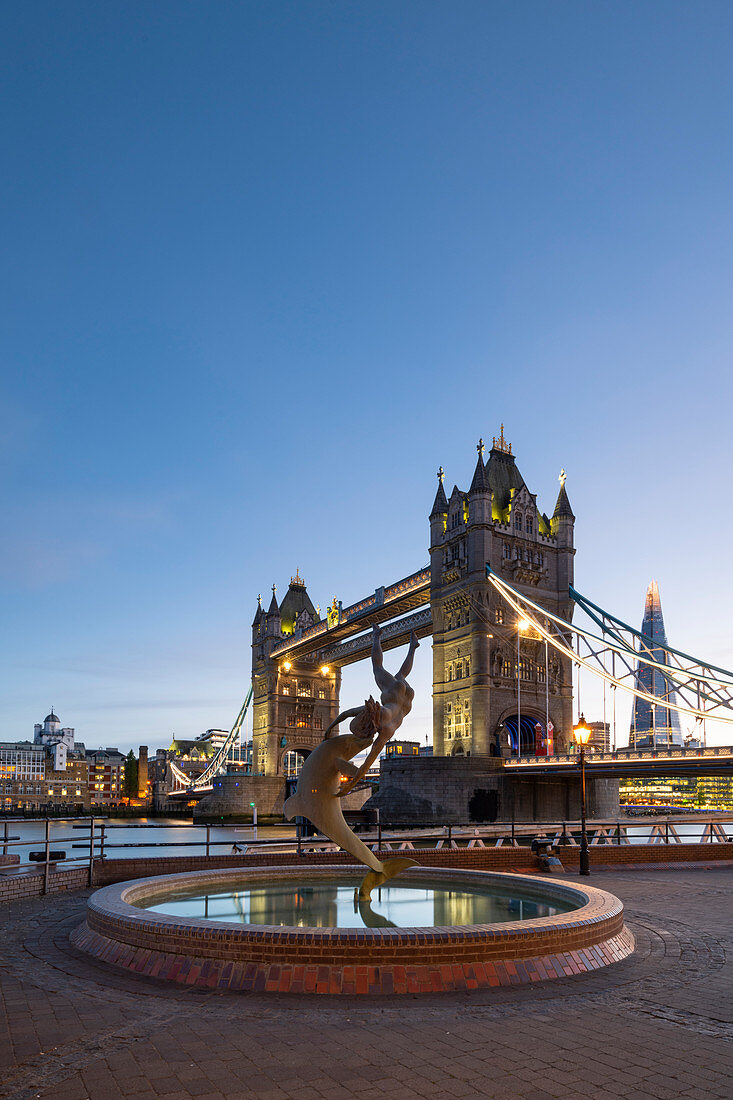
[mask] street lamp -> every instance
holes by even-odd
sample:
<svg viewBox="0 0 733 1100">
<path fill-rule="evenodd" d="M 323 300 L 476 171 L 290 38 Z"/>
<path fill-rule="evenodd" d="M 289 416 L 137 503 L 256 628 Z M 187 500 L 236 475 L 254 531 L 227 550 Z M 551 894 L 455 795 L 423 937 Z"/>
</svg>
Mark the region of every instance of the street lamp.
<svg viewBox="0 0 733 1100">
<path fill-rule="evenodd" d="M 585 748 L 591 736 L 592 731 L 585 721 L 582 712 L 578 724 L 573 727 L 574 738 L 580 749 L 581 787 L 581 841 L 579 871 L 580 875 L 589 876 L 589 853 L 586 828 L 586 797 L 585 774 Z"/>
<path fill-rule="evenodd" d="M 530 624 L 526 619 L 520 618 L 517 623 L 517 659 L 516 663 L 517 681 L 517 755 L 522 756 L 521 731 L 521 680 L 520 671 L 521 655 L 520 644 L 522 634 L 526 633 L 529 628 Z"/>
</svg>

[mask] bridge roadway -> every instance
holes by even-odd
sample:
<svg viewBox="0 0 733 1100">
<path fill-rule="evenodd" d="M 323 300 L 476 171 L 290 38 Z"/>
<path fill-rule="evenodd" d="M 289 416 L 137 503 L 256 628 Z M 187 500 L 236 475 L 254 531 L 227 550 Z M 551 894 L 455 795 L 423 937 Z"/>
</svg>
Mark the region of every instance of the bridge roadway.
<svg viewBox="0 0 733 1100">
<path fill-rule="evenodd" d="M 586 755 L 586 774 L 595 778 L 643 778 L 651 776 L 672 777 L 733 776 L 733 747 L 715 746 L 703 749 L 641 750 L 618 750 L 614 752 L 590 754 Z M 574 753 L 547 757 L 526 756 L 500 760 L 495 757 L 485 757 L 492 769 L 501 769 L 508 775 L 515 774 L 522 778 L 578 775 L 579 769 L 579 756 Z M 213 788 L 195 792 L 191 789 L 170 792 L 168 798 L 182 801 L 203 796 Z"/>
<path fill-rule="evenodd" d="M 668 750 L 630 750 L 622 749 L 607 753 L 586 754 L 586 774 L 595 778 L 642 778 L 655 775 L 665 777 L 729 776 L 733 774 L 733 747 L 715 746 L 701 749 L 691 748 L 675 748 Z M 538 756 L 527 756 L 512 758 L 504 761 L 505 774 L 519 774 L 522 778 L 532 776 L 544 777 L 578 774 L 580 758 L 576 753 L 546 757 Z"/>
<path fill-rule="evenodd" d="M 385 650 L 397 647 L 407 641 L 411 629 L 421 638 L 432 634 L 432 620 L 429 607 L 430 591 L 430 566 L 426 567 L 391 585 L 379 588 L 370 596 L 348 607 L 339 609 L 337 621 L 329 625 L 327 618 L 304 631 L 297 632 L 273 648 L 272 657 L 294 661 L 318 652 L 324 662 L 338 667 L 364 659 L 371 646 L 371 638 L 368 634 L 355 639 L 376 624 L 390 623 L 383 632 L 382 645 Z M 398 622 L 390 621 L 407 612 L 415 612 L 419 607 L 424 609 L 418 615 L 410 614 Z"/>
</svg>

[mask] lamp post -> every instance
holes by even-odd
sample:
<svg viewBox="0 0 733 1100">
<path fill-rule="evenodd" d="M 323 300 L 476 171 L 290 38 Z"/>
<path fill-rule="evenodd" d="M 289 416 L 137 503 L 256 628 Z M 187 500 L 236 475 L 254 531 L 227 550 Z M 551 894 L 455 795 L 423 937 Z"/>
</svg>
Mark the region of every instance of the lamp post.
<svg viewBox="0 0 733 1100">
<path fill-rule="evenodd" d="M 580 750 L 581 786 L 581 840 L 579 870 L 580 875 L 589 876 L 589 853 L 586 826 L 586 797 L 585 774 L 585 747 L 588 743 L 592 731 L 585 721 L 582 712 L 578 723 L 573 729 L 574 738 Z"/>
<path fill-rule="evenodd" d="M 521 731 L 521 677 L 520 673 L 521 655 L 520 644 L 522 634 L 528 630 L 530 623 L 522 617 L 517 623 L 517 660 L 516 664 L 517 670 L 517 724 L 518 756 L 522 756 Z"/>
</svg>

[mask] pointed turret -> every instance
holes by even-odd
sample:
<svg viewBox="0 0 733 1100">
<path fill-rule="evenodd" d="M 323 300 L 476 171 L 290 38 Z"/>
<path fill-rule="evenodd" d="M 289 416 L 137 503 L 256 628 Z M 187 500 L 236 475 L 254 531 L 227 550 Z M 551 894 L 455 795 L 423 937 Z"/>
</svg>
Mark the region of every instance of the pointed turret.
<svg viewBox="0 0 733 1100">
<path fill-rule="evenodd" d="M 443 467 L 441 466 L 438 472 L 438 487 L 432 509 L 430 515 L 431 520 L 435 516 L 447 512 L 448 504 L 443 485 L 444 475 Z"/>
<path fill-rule="evenodd" d="M 559 480 L 561 485 L 553 515 L 553 519 L 561 517 L 568 517 L 574 521 L 575 517 L 571 507 L 565 486 L 566 474 L 562 469 Z"/>
<path fill-rule="evenodd" d="M 469 495 L 480 492 L 486 492 L 490 490 L 487 474 L 483 457 L 484 449 L 483 439 L 480 439 L 477 445 L 478 457 L 472 481 L 469 490 Z"/>
<path fill-rule="evenodd" d="M 268 615 L 279 615 L 279 606 L 276 599 L 276 586 L 274 583 L 272 586 L 272 597 L 270 605 L 268 611 Z"/>
<path fill-rule="evenodd" d="M 563 468 L 559 476 L 560 489 L 551 522 L 551 534 L 557 541 L 558 547 L 569 548 L 573 546 L 575 518 L 571 508 L 565 487 L 566 474 Z M 572 579 L 568 578 L 571 584 Z"/>
<path fill-rule="evenodd" d="M 261 594 L 258 594 L 257 601 L 258 599 L 258 605 L 256 613 L 252 624 L 253 629 L 258 626 L 263 617 L 264 613 L 262 606 L 262 599 Z"/>
</svg>

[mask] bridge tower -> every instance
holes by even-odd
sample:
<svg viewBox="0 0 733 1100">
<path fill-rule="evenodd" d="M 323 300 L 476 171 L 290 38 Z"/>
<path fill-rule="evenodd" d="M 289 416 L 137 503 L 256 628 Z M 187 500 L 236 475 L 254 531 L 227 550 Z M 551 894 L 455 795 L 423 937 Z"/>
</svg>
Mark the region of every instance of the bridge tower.
<svg viewBox="0 0 733 1100">
<path fill-rule="evenodd" d="M 297 635 L 320 620 L 320 614 L 309 598 L 304 581 L 297 571 L 282 602 L 278 605 L 275 585 L 268 611 L 263 610 L 260 597 L 252 628 L 253 735 L 253 775 L 281 776 L 285 774 L 285 758 L 290 751 L 304 757 L 322 740 L 324 731 L 339 713 L 340 669 L 321 664 L 317 653 L 302 657 L 277 659 L 272 656 L 273 649 L 285 639 Z"/>
<path fill-rule="evenodd" d="M 445 496 L 443 467 L 430 517 L 431 605 L 433 628 L 433 709 L 434 753 L 438 756 L 496 755 L 512 751 L 534 752 L 535 724 L 545 732 L 547 713 L 554 728 L 554 751 L 564 751 L 572 736 L 572 662 L 546 650 L 542 640 L 522 634 L 517 619 L 486 579 L 485 563 L 532 599 L 570 622 L 573 610 L 567 586 L 573 582 L 574 518 L 561 473 L 560 489 L 552 518 L 541 512 L 521 475 L 502 427 L 499 439 L 494 438 L 487 462 L 481 440 L 473 479 L 467 492 L 454 485 L 450 497 Z"/>
</svg>

